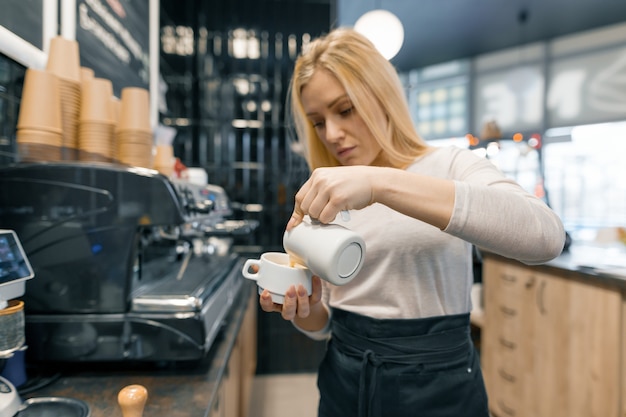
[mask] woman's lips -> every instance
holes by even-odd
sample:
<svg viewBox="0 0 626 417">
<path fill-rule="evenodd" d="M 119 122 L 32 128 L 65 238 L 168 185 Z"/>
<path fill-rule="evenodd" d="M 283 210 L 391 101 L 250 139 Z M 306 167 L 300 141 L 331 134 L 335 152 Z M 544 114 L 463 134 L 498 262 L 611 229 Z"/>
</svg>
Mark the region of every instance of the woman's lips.
<svg viewBox="0 0 626 417">
<path fill-rule="evenodd" d="M 355 147 L 350 147 L 346 148 L 342 148 L 337 150 L 337 153 L 338 157 L 344 158 L 348 156 Z"/>
</svg>

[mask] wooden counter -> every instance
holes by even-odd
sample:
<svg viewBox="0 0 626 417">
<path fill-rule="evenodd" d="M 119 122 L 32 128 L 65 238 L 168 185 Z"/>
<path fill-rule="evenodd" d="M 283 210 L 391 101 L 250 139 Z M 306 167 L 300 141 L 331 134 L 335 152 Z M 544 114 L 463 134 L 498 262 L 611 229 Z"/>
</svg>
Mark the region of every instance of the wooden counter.
<svg viewBox="0 0 626 417">
<path fill-rule="evenodd" d="M 495 417 L 519 416 L 548 417 L 626 417 L 626 280 L 619 276 L 604 275 L 591 268 L 580 269 L 564 257 L 542 266 L 527 266 L 515 261 L 490 254 L 484 254 L 483 277 L 484 305 L 484 322 L 481 333 L 481 360 L 489 396 L 490 410 Z"/>
<path fill-rule="evenodd" d="M 59 396 L 81 399 L 91 407 L 91 417 L 122 417 L 121 410 L 117 403 L 118 392 L 127 385 L 138 384 L 145 386 L 148 391 L 148 398 L 144 411 L 145 417 L 174 417 L 237 416 L 246 417 L 248 412 L 249 395 L 256 366 L 256 320 L 257 304 L 256 287 L 247 281 L 243 284 L 224 326 L 204 360 L 189 363 L 145 364 L 73 364 L 61 372 L 56 380 L 54 374 L 42 375 L 42 382 L 47 378 L 54 379 L 52 383 L 27 395 L 23 399 L 34 397 Z"/>
</svg>

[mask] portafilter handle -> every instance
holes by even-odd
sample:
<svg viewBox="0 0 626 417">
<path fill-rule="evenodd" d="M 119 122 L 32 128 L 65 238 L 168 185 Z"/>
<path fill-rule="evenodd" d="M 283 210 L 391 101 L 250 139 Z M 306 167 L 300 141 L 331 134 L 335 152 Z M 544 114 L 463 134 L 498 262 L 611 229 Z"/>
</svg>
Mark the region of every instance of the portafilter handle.
<svg viewBox="0 0 626 417">
<path fill-rule="evenodd" d="M 147 400 L 148 394 L 147 390 L 144 386 L 135 384 L 124 387 L 118 394 L 118 403 L 122 411 L 123 417 L 142 417 L 145 404 Z"/>
</svg>

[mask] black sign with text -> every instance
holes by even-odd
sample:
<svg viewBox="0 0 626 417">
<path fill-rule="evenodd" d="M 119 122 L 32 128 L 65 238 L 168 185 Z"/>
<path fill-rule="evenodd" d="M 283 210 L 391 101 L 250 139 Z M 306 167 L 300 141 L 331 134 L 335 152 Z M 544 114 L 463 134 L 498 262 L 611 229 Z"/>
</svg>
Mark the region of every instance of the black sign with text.
<svg viewBox="0 0 626 417">
<path fill-rule="evenodd" d="M 149 1 L 114 0 L 77 0 L 77 11 L 76 39 L 79 43 L 81 66 L 93 69 L 96 77 L 110 79 L 113 85 L 114 93 L 118 98 L 123 87 L 139 87 L 148 89 L 149 85 Z"/>
<path fill-rule="evenodd" d="M 7 29 L 36 47 L 43 50 L 42 30 L 43 10 L 42 0 L 4 0 L 1 5 L 0 18 L 0 25 Z"/>
</svg>

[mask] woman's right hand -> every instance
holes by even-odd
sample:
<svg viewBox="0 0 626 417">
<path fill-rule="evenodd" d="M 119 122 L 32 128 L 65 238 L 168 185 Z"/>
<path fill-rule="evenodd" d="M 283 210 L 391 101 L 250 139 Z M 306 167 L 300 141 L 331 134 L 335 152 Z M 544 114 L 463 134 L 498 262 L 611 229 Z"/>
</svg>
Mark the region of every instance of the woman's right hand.
<svg viewBox="0 0 626 417">
<path fill-rule="evenodd" d="M 312 276 L 312 291 L 311 295 L 307 295 L 307 291 L 301 284 L 297 288 L 292 285 L 285 294 L 284 300 L 283 304 L 273 303 L 270 292 L 266 289 L 261 293 L 259 302 L 263 311 L 270 312 L 280 312 L 283 319 L 291 321 L 297 317 L 302 318 L 306 318 L 310 315 L 312 307 L 321 302 L 322 288 L 321 279 L 317 276 Z"/>
</svg>

